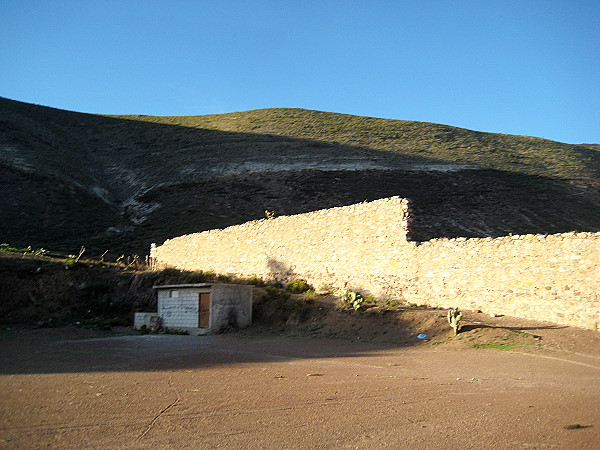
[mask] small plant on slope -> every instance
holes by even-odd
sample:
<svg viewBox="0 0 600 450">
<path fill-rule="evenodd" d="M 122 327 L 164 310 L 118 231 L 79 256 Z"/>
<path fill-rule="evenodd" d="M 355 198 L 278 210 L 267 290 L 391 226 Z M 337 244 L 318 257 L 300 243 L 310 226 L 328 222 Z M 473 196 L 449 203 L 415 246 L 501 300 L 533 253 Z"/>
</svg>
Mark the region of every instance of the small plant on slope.
<svg viewBox="0 0 600 450">
<path fill-rule="evenodd" d="M 449 310 L 447 315 L 447 319 L 450 325 L 454 330 L 455 335 L 457 335 L 459 330 L 461 326 L 460 321 L 461 323 L 462 314 L 458 308 L 454 309 Z"/>
<path fill-rule="evenodd" d="M 341 307 L 348 306 L 352 307 L 355 311 L 359 309 L 365 301 L 364 297 L 360 294 L 351 290 L 347 290 L 340 298 Z"/>
<path fill-rule="evenodd" d="M 296 294 L 300 294 L 309 290 L 310 289 L 310 285 L 303 279 L 297 278 L 288 283 L 287 288 L 291 293 Z"/>
<path fill-rule="evenodd" d="M 306 303 L 313 304 L 317 302 L 319 298 L 319 295 L 313 290 L 310 289 L 305 292 L 298 298 L 301 300 L 305 301 Z"/>
</svg>

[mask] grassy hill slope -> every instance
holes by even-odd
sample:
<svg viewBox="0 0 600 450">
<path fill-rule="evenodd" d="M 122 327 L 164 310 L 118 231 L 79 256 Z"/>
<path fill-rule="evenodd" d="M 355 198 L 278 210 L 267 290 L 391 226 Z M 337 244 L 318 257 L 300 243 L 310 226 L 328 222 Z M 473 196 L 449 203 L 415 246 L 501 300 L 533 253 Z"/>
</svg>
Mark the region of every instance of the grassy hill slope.
<svg viewBox="0 0 600 450">
<path fill-rule="evenodd" d="M 216 115 L 177 117 L 133 116 L 103 116 L 65 111 L 0 98 L 0 240 L 19 246 L 34 245 L 75 252 L 82 244 L 96 251 L 146 253 L 150 243 L 178 235 L 262 218 L 264 209 L 274 209 L 280 214 L 291 214 L 394 195 L 411 198 L 415 206 L 415 235 L 419 240 L 440 236 L 492 236 L 518 232 L 596 231 L 600 229 L 600 151 L 597 145 L 571 145 L 537 138 L 486 133 L 437 124 L 372 118 L 297 109 L 268 109 Z"/>
<path fill-rule="evenodd" d="M 282 137 L 289 137 L 336 145 L 364 148 L 403 156 L 407 162 L 427 160 L 471 165 L 483 168 L 576 180 L 589 183 L 597 183 L 600 176 L 600 160 L 597 145 L 573 145 L 532 137 L 480 132 L 444 125 L 432 123 L 374 118 L 300 109 L 274 108 L 216 115 L 168 117 L 146 116 L 116 116 L 124 119 L 207 130 L 215 130 L 240 133 L 251 133 Z"/>
</svg>

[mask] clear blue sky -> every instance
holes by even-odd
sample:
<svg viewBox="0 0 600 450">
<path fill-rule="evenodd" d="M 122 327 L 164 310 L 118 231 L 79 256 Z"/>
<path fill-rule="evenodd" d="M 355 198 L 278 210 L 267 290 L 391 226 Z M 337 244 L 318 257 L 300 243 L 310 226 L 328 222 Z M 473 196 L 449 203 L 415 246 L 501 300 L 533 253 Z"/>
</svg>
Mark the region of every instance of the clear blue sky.
<svg viewBox="0 0 600 450">
<path fill-rule="evenodd" d="M 296 107 L 378 117 L 441 123 L 485 131 L 537 136 L 569 143 L 600 143 L 600 0 L 479 0 L 475 1 L 397 0 L 261 0 L 115 0 L 0 0 L 0 96 L 17 100 L 83 112 L 110 114 L 199 115 L 272 107 Z"/>
</svg>

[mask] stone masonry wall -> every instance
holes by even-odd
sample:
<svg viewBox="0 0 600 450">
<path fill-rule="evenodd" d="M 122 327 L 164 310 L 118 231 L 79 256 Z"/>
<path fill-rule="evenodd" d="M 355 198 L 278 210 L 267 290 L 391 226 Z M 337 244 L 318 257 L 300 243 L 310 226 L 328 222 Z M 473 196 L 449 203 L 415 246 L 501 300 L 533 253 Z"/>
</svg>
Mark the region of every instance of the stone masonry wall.
<svg viewBox="0 0 600 450">
<path fill-rule="evenodd" d="M 479 309 L 487 312 L 541 320 L 593 329 L 597 329 L 600 321 L 600 233 L 564 233 L 553 235 L 530 235 L 480 239 L 433 240 L 419 245 L 418 252 L 419 268 L 415 271 L 417 275 L 405 292 L 405 297 L 417 303 L 426 303 L 444 307 L 458 306 L 465 309 Z"/>
<path fill-rule="evenodd" d="M 151 257 L 157 266 L 169 266 L 187 270 L 211 270 L 217 273 L 246 277 L 255 275 L 261 278 L 288 281 L 297 277 L 303 278 L 318 289 L 350 289 L 384 298 L 443 307 L 457 307 L 596 329 L 600 321 L 600 233 L 568 233 L 552 235 L 533 235 L 478 239 L 437 239 L 418 244 L 409 240 L 410 207 L 407 200 L 393 197 L 372 202 L 253 222 L 227 228 L 188 235 L 168 240 L 163 245 L 151 248 Z"/>
</svg>

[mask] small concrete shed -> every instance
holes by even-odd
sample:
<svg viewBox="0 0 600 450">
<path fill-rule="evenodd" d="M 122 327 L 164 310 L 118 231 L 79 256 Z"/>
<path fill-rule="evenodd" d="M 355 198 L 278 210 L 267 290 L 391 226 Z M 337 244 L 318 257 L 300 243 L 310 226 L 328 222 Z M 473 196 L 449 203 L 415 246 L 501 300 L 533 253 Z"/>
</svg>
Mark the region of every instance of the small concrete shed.
<svg viewBox="0 0 600 450">
<path fill-rule="evenodd" d="M 243 328 L 252 324 L 252 298 L 253 286 L 247 285 L 208 283 L 199 283 L 197 284 L 183 284 L 154 286 L 158 294 L 158 315 L 160 319 L 161 327 L 166 328 L 192 331 L 197 329 L 216 332 L 229 328 Z"/>
</svg>

